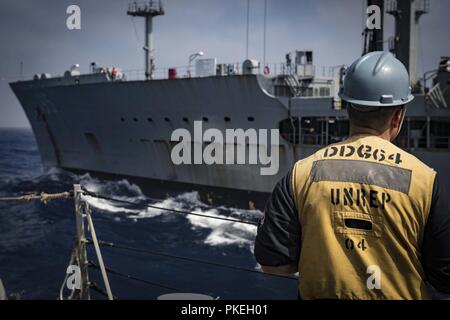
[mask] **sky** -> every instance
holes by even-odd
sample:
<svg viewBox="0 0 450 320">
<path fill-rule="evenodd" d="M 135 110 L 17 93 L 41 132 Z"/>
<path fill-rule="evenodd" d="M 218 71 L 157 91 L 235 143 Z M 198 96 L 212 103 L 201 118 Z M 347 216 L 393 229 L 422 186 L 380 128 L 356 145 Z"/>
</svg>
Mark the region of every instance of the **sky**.
<svg viewBox="0 0 450 320">
<path fill-rule="evenodd" d="M 22 79 L 31 79 L 35 73 L 49 73 L 54 76 L 63 74 L 71 65 L 80 64 L 82 72 L 88 72 L 90 63 L 94 61 L 99 65 L 114 66 L 127 70 L 144 68 L 144 54 L 142 49 L 144 38 L 144 19 L 127 16 L 126 11 L 129 0 L 0 0 L 0 127 L 29 127 L 28 120 L 7 83 L 21 79 L 21 62 L 23 62 Z M 324 66 L 348 65 L 361 55 L 364 0 L 268 0 L 266 61 L 274 63 L 283 62 L 285 54 L 297 49 L 312 49 L 314 53 L 314 62 L 319 70 Z M 166 14 L 154 19 L 154 50 L 155 63 L 158 68 L 187 65 L 189 55 L 202 50 L 207 58 L 217 58 L 218 62 L 243 62 L 246 57 L 246 32 L 247 0 L 162 0 Z M 431 0 L 431 12 L 420 19 L 418 58 L 418 69 L 419 75 L 428 70 L 435 69 L 441 56 L 450 56 L 450 38 L 448 34 L 450 27 L 450 0 Z M 264 0 L 250 0 L 249 57 L 263 61 L 263 34 Z M 68 30 L 66 26 L 67 6 L 77 4 L 81 9 L 81 30 Z M 393 34 L 393 17 L 385 15 L 385 40 Z"/>
</svg>

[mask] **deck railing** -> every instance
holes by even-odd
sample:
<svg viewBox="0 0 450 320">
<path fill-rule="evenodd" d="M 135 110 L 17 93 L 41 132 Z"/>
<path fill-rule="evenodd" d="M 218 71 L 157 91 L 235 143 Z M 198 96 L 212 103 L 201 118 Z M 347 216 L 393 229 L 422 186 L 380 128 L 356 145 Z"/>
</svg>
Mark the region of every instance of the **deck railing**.
<svg viewBox="0 0 450 320">
<path fill-rule="evenodd" d="M 187 78 L 195 78 L 205 76 L 197 74 L 195 65 L 188 66 L 186 65 L 180 66 L 155 68 L 153 74 L 153 80 L 164 79 L 169 79 L 169 69 L 176 69 L 176 78 L 180 79 Z M 264 66 L 261 64 L 253 70 L 253 74 L 263 74 L 267 76 L 288 75 L 295 73 L 295 67 L 292 65 L 290 66 L 285 63 L 269 63 Z M 313 75 L 319 77 L 336 77 L 337 75 L 335 66 L 318 66 L 314 65 L 312 69 Z M 224 65 L 223 75 L 239 75 L 243 74 L 242 62 L 233 62 L 231 63 L 224 63 L 218 64 L 215 66 Z M 145 80 L 145 69 L 131 69 L 122 71 L 128 81 Z M 218 75 L 216 71 L 215 73 L 210 75 Z"/>
</svg>

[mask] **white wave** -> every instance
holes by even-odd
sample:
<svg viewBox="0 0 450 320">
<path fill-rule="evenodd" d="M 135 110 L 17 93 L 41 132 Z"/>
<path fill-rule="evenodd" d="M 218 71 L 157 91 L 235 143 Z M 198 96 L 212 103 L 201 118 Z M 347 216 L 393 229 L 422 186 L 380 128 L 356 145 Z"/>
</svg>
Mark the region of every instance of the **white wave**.
<svg viewBox="0 0 450 320">
<path fill-rule="evenodd" d="M 50 168 L 49 170 L 44 173 L 34 177 L 29 177 L 21 178 L 22 179 L 29 179 L 31 178 L 31 183 L 38 184 L 43 181 L 48 181 L 59 182 L 61 177 L 65 172 L 63 169 L 55 168 Z"/>
<path fill-rule="evenodd" d="M 100 181 L 99 179 L 92 177 L 88 174 L 86 174 L 77 178 L 83 186 L 88 190 L 93 192 L 100 193 L 107 195 L 111 194 L 114 195 L 121 191 L 124 191 L 128 194 L 131 196 L 118 196 L 123 200 L 142 200 L 146 199 L 141 189 L 135 184 L 131 184 L 128 180 L 124 179 L 117 181 Z M 115 197 L 117 198 L 117 194 Z"/>
<path fill-rule="evenodd" d="M 102 211 L 112 213 L 120 213 L 133 214 L 137 214 L 141 211 L 137 210 L 129 209 L 121 207 L 116 205 L 111 201 L 97 198 L 89 196 L 83 196 L 84 199 L 88 202 L 90 206 Z"/>
<path fill-rule="evenodd" d="M 144 210 L 140 211 L 140 213 L 135 217 L 136 219 L 151 218 L 162 215 L 166 215 L 167 216 L 172 215 L 176 215 L 177 213 L 176 212 L 164 210 L 165 209 L 182 210 L 183 210 L 183 208 L 182 203 L 181 203 L 175 200 L 177 199 L 172 198 L 168 198 L 165 200 L 152 204 L 152 206 L 158 207 L 163 209 L 151 208 L 147 208 Z"/>
<path fill-rule="evenodd" d="M 102 211 L 112 213 L 121 213 L 130 214 L 130 218 L 134 220 L 153 218 L 163 215 L 169 218 L 179 214 L 175 212 L 164 210 L 165 209 L 188 211 L 195 213 L 219 218 L 225 216 L 218 213 L 221 211 L 228 212 L 227 216 L 230 216 L 236 219 L 246 219 L 249 217 L 257 218 L 262 216 L 262 212 L 258 210 L 246 210 L 224 207 L 212 208 L 200 201 L 198 192 L 193 191 L 181 194 L 176 197 L 171 197 L 159 202 L 152 204 L 155 207 L 159 207 L 163 209 L 152 208 L 138 209 L 129 208 L 120 203 L 112 201 L 85 196 L 85 198 L 91 206 Z M 236 245 L 253 250 L 253 244 L 256 233 L 256 226 L 240 223 L 192 215 L 186 215 L 186 219 L 191 225 L 192 229 L 208 229 L 212 231 L 205 238 L 204 243 L 212 246 L 231 245 Z M 134 184 L 130 184 L 127 180 L 123 180 L 115 182 L 101 182 L 97 179 L 86 175 L 80 178 L 82 184 L 89 190 L 93 192 L 110 196 L 117 199 L 134 202 L 141 202 L 147 199 L 140 188 Z M 113 192 L 119 190 L 125 191 L 132 196 L 115 195 Z"/>
<path fill-rule="evenodd" d="M 203 242 L 211 246 L 230 245 L 235 245 L 248 247 L 253 252 L 253 245 L 256 234 L 256 226 L 252 225 L 193 215 L 187 215 L 186 217 L 193 229 L 210 229 L 211 231 Z M 200 201 L 198 192 L 188 192 L 180 195 L 175 198 L 169 198 L 160 203 L 154 205 L 169 209 L 182 210 L 186 210 L 183 204 L 188 204 L 196 208 L 189 210 L 194 213 L 220 218 L 225 216 L 219 214 L 219 210 L 232 212 L 232 218 L 239 219 L 243 217 L 253 216 L 262 217 L 262 212 L 258 210 L 243 210 L 234 208 L 220 207 L 217 209 L 211 208 Z M 139 215 L 140 218 L 153 217 L 155 213 L 164 214 L 161 210 L 154 209 L 149 212 L 141 212 Z M 174 214 L 172 211 L 167 213 Z"/>
<path fill-rule="evenodd" d="M 213 246 L 224 245 L 231 245 L 235 244 L 241 246 L 247 246 L 252 247 L 255 235 L 256 235 L 256 226 L 235 222 L 226 221 L 222 220 L 192 215 L 188 215 L 187 218 L 193 226 L 193 229 L 200 228 L 206 228 L 212 230 L 205 240 L 205 243 Z M 192 212 L 215 217 L 224 217 L 215 209 L 206 210 L 206 211 L 197 209 Z"/>
<path fill-rule="evenodd" d="M 58 182 L 59 180 L 60 182 L 60 176 L 65 172 L 61 169 L 57 168 L 51 168 L 45 173 L 45 177 L 52 181 Z"/>
</svg>

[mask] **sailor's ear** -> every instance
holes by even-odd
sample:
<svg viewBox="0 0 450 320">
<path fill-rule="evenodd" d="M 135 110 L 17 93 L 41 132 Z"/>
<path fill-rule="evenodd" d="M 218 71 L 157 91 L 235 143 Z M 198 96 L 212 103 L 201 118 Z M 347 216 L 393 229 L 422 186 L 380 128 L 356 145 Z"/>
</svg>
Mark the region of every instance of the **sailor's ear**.
<svg viewBox="0 0 450 320">
<path fill-rule="evenodd" d="M 396 128 L 398 128 L 401 124 L 403 117 L 403 108 L 398 108 L 400 109 L 395 110 L 391 119 L 391 127 Z"/>
<path fill-rule="evenodd" d="M 401 130 L 404 119 L 405 114 L 407 110 L 403 107 L 395 111 L 391 120 L 391 135 L 392 133 L 391 141 L 395 139 L 399 134 Z"/>
</svg>

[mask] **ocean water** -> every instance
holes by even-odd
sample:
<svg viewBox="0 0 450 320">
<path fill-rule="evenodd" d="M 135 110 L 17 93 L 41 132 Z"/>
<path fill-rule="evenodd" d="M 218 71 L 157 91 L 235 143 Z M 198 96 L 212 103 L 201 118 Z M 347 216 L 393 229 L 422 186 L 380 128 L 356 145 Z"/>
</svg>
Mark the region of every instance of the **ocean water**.
<svg viewBox="0 0 450 320">
<path fill-rule="evenodd" d="M 87 198 L 93 210 L 94 225 L 99 239 L 121 245 L 250 269 L 257 270 L 258 266 L 253 256 L 253 244 L 256 230 L 254 226 L 179 214 L 145 207 L 151 200 L 143 192 L 141 187 L 124 179 L 116 181 L 96 178 L 88 174 L 76 174 L 56 169 L 43 172 L 38 150 L 31 130 L 21 129 L 0 129 L 0 197 L 44 192 L 53 193 L 72 190 L 74 183 L 80 183 L 88 189 L 106 195 L 138 203 L 138 206 L 130 206 L 94 198 Z M 73 199 L 63 199 L 44 204 L 40 202 L 0 202 L 0 276 L 9 294 L 14 294 L 23 299 L 57 299 L 65 274 L 75 237 L 75 220 Z M 154 299 L 163 294 L 175 292 L 188 292 L 205 294 L 222 299 L 296 299 L 296 281 L 164 257 L 114 248 L 103 247 L 102 252 L 105 264 L 108 268 L 170 288 L 163 288 L 110 274 L 109 278 L 113 294 L 120 299 Z M 263 212 L 256 210 L 245 210 L 223 206 L 218 208 L 210 207 L 200 201 L 198 192 L 179 193 L 155 203 L 156 206 L 193 211 L 209 215 L 230 216 L 234 218 L 258 221 Z M 100 288 L 104 286 L 98 270 L 90 269 L 89 276 Z M 88 251 L 88 260 L 97 261 L 91 247 Z M 92 299 L 105 299 L 102 295 L 92 292 Z"/>
</svg>

